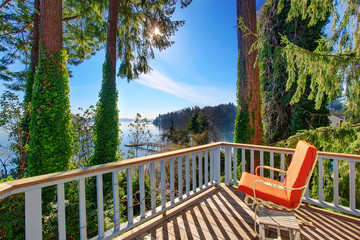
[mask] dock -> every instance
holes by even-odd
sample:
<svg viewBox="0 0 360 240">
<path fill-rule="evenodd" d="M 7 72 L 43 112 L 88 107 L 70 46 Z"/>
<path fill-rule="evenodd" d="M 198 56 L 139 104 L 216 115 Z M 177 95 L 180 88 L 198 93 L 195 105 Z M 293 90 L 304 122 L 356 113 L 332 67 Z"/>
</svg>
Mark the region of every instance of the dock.
<svg viewBox="0 0 360 240">
<path fill-rule="evenodd" d="M 137 143 L 132 143 L 126 144 L 123 146 L 128 147 L 140 148 L 145 150 L 154 152 L 158 152 L 162 151 L 166 149 L 168 145 L 166 144 L 157 143 L 151 142 L 135 142 Z"/>
</svg>

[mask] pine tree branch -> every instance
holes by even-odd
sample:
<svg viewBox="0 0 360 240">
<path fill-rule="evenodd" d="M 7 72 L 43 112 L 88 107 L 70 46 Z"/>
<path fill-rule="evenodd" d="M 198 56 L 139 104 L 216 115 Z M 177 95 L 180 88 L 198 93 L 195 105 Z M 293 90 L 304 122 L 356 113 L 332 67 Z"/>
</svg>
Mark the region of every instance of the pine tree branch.
<svg viewBox="0 0 360 240">
<path fill-rule="evenodd" d="M 287 139 L 281 140 L 271 144 L 268 145 L 270 146 L 274 146 L 280 143 L 286 142 L 290 140 L 304 136 L 310 133 L 306 132 L 304 132 L 304 133 L 297 135 L 291 137 Z M 335 129 L 333 128 L 325 128 L 327 129 L 316 130 L 315 128 L 314 132 L 318 133 L 322 133 L 332 131 Z M 347 127 L 349 128 L 353 128 L 360 127 L 360 124 L 355 124 L 357 125 L 349 126 Z"/>
<path fill-rule="evenodd" d="M 7 0 L 4 2 L 3 3 L 0 7 L 1 8 L 8 4 L 11 0 Z"/>
<path fill-rule="evenodd" d="M 19 30 L 17 31 L 6 33 L 3 35 L 1 36 L 4 37 L 12 34 L 16 34 L 21 33 L 30 26 L 31 26 L 31 25 L 33 22 L 33 20 L 32 20 Z"/>
<path fill-rule="evenodd" d="M 76 16 L 75 16 L 63 18 L 63 22 L 65 22 L 75 20 L 79 18 L 81 16 L 78 15 Z"/>
</svg>

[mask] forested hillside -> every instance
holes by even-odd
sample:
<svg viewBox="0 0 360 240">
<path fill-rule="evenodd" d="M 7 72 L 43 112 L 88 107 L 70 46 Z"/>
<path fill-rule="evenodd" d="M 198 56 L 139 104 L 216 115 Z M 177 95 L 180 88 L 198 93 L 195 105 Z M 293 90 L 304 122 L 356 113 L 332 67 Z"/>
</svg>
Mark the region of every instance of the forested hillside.
<svg viewBox="0 0 360 240">
<path fill-rule="evenodd" d="M 215 106 L 207 106 L 203 108 L 197 107 L 190 107 L 182 109 L 177 111 L 171 112 L 164 114 L 160 114 L 152 123 L 157 126 L 163 130 L 169 130 L 172 125 L 175 129 L 180 130 L 185 129 L 187 125 L 191 118 L 198 109 L 201 114 L 206 116 L 210 124 L 210 126 L 216 134 L 217 140 L 223 140 L 232 141 L 233 135 L 234 123 L 237 111 L 236 107 L 232 102 L 227 104 L 222 104 Z"/>
</svg>

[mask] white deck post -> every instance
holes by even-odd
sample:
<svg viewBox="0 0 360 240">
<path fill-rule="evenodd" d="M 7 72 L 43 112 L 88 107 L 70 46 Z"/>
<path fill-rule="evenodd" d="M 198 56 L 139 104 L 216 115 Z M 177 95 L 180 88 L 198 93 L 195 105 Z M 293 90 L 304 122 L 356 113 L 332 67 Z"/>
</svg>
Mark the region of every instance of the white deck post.
<svg viewBox="0 0 360 240">
<path fill-rule="evenodd" d="M 28 239 L 42 239 L 42 207 L 41 192 L 41 188 L 40 188 L 28 191 L 25 192 L 25 238 Z"/>
<path fill-rule="evenodd" d="M 199 189 L 202 189 L 203 184 L 201 183 L 203 182 L 202 179 L 202 173 L 203 169 L 202 160 L 203 162 L 202 157 L 202 152 L 200 152 L 202 151 L 198 152 L 198 157 L 199 161 L 198 166 L 198 175 L 199 185 Z"/>
<path fill-rule="evenodd" d="M 192 156 L 192 173 L 193 173 L 192 175 L 193 191 L 195 194 L 196 190 L 196 153 L 193 153 Z"/>
<path fill-rule="evenodd" d="M 225 146 L 225 183 L 226 185 L 230 185 L 230 181 L 231 167 L 230 151 L 230 149 L 231 151 L 230 146 Z"/>
<path fill-rule="evenodd" d="M 189 170 L 190 172 L 189 167 L 190 167 L 189 164 L 189 157 L 187 154 L 185 157 L 185 173 L 186 189 L 186 195 L 189 196 L 190 190 L 190 181 Z"/>
<path fill-rule="evenodd" d="M 218 186 L 220 183 L 220 147 L 215 147 L 214 150 L 214 180 L 217 184 Z"/>
</svg>

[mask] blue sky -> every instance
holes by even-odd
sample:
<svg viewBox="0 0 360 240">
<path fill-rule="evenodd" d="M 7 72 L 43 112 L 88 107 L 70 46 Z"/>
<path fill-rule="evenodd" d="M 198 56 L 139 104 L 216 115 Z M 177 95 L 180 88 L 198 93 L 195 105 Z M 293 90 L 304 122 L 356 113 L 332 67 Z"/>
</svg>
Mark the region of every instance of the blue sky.
<svg viewBox="0 0 360 240">
<path fill-rule="evenodd" d="M 154 70 L 146 75 L 142 75 L 139 79 L 129 83 L 124 79 L 117 77 L 117 85 L 119 96 L 118 106 L 121 118 L 133 118 L 137 112 L 149 118 L 154 118 L 159 114 L 177 110 L 187 107 L 195 106 L 216 105 L 224 103 L 235 102 L 236 98 L 236 65 L 237 59 L 236 18 L 236 9 L 235 0 L 194 0 L 192 4 L 184 9 L 178 7 L 173 19 L 180 20 L 187 20 L 185 24 L 172 39 L 176 42 L 173 46 L 161 52 L 156 52 L 156 58 L 149 63 Z M 101 87 L 102 71 L 102 64 L 104 60 L 104 52 L 99 52 L 91 59 L 78 66 L 71 66 L 70 68 L 74 77 L 69 79 L 70 87 L 70 99 L 72 111 L 77 112 L 78 107 L 86 108 L 91 105 L 95 105 L 98 100 L 98 93 Z"/>
</svg>

